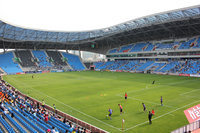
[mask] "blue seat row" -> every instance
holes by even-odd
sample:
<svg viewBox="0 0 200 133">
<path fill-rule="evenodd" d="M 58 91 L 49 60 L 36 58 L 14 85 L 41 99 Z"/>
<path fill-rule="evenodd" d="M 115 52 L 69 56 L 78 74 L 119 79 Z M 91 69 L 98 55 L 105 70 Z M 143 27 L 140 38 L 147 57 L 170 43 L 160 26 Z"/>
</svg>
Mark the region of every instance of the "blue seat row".
<svg viewBox="0 0 200 133">
<path fill-rule="evenodd" d="M 85 68 L 82 62 L 79 57 L 80 56 L 74 55 L 67 53 L 62 52 L 62 54 L 66 59 L 67 57 L 67 61 L 69 65 L 74 69 L 72 70 L 80 71 L 81 70 L 85 70 Z"/>
<path fill-rule="evenodd" d="M 2 124 L 6 129 L 8 133 L 15 133 L 14 129 L 0 116 L 0 121 Z"/>
<path fill-rule="evenodd" d="M 16 119 L 25 127 L 32 133 L 37 133 L 37 131 L 36 131 L 30 126 L 29 125 L 30 121 L 26 120 L 28 119 L 24 120 L 25 119 L 23 115 L 20 113 L 18 112 L 20 111 L 18 111 L 12 107 L 13 112 L 17 114 L 16 116 L 15 114 Z M 27 123 L 27 121 L 28 121 L 28 122 Z"/>
<path fill-rule="evenodd" d="M 34 122 L 32 125 L 34 129 L 36 129 L 38 131 L 42 133 L 45 133 L 44 131 L 46 131 L 48 129 L 48 127 L 46 127 L 45 125 L 36 120 L 31 115 L 20 109 L 21 112 L 25 116 L 27 117 Z M 41 127 L 43 130 L 40 129 Z M 38 126 L 40 127 L 39 129 Z M 34 123 L 36 123 L 34 124 Z M 38 125 L 38 126 L 37 126 Z"/>
<path fill-rule="evenodd" d="M 7 118 L 11 123 L 13 125 L 21 132 L 19 133 L 26 133 L 26 132 L 17 122 L 12 119 L 14 118 L 12 118 L 7 114 L 5 115 Z"/>
</svg>

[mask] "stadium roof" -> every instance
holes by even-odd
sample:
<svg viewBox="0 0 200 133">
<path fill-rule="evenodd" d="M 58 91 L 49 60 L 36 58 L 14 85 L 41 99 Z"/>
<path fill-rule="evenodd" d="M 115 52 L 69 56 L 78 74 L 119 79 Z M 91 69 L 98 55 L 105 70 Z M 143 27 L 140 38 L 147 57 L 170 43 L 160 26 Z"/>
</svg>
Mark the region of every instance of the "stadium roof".
<svg viewBox="0 0 200 133">
<path fill-rule="evenodd" d="M 89 31 L 85 32 L 53 32 L 37 30 L 30 29 L 26 29 L 19 27 L 13 26 L 4 22 L 0 20 L 0 48 L 29 49 L 71 49 L 93 51 L 101 53 L 105 53 L 108 49 L 122 45 L 142 41 L 147 41 L 163 39 L 175 38 L 188 37 L 196 35 L 200 35 L 200 5 L 197 6 L 161 13 L 156 14 L 133 20 L 117 25 L 111 27 L 98 30 Z M 97 45 L 95 49 L 93 49 L 89 46 L 93 44 Z"/>
</svg>

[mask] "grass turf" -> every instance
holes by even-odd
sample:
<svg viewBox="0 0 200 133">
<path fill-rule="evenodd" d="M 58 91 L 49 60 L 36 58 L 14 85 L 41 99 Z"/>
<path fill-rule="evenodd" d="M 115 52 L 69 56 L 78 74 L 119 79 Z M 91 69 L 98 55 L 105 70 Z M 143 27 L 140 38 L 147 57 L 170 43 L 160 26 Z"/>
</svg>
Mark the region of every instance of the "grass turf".
<svg viewBox="0 0 200 133">
<path fill-rule="evenodd" d="M 125 127 L 124 132 L 137 133 L 141 132 L 156 133 L 158 132 L 163 133 L 167 133 L 188 123 L 183 111 L 188 108 L 200 103 L 199 90 L 200 89 L 199 85 L 200 81 L 199 78 L 184 77 L 163 75 L 137 74 L 125 73 L 101 72 L 88 71 L 84 72 L 74 72 L 56 73 L 34 74 L 34 80 L 31 74 L 21 75 L 9 75 L 2 78 L 22 92 L 39 100 L 45 99 L 46 104 L 51 105 L 56 104 L 57 109 L 72 115 L 80 119 L 105 130 L 111 132 L 121 132 L 122 119 L 125 119 Z M 155 116 L 153 116 L 152 125 L 148 125 L 148 112 L 143 112 L 142 103 L 143 101 L 146 105 L 148 110 L 155 109 Z M 109 107 L 113 109 L 112 120 L 108 120 L 106 117 Z M 124 113 L 120 115 L 118 104 L 120 103 L 123 107 Z M 160 96 L 163 96 L 164 106 L 160 106 Z M 124 94 L 126 91 L 128 95 L 128 100 L 124 101 Z M 151 84 L 154 79 L 156 81 L 154 85 Z"/>
</svg>

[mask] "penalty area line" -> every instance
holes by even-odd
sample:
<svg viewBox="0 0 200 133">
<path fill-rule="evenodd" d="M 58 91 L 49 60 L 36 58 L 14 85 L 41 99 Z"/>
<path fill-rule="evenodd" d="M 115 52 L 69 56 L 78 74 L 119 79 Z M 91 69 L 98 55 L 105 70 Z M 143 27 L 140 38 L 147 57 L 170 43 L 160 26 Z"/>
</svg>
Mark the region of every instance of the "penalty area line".
<svg viewBox="0 0 200 133">
<path fill-rule="evenodd" d="M 153 102 L 145 100 L 139 99 L 132 97 L 127 97 L 130 99 L 143 102 L 149 103 L 157 105 L 162 105 L 154 102 Z M 163 105 L 166 107 L 171 108 L 175 108 L 175 107 L 167 105 Z M 116 95 L 117 96 L 123 97 L 124 96 Z"/>
</svg>

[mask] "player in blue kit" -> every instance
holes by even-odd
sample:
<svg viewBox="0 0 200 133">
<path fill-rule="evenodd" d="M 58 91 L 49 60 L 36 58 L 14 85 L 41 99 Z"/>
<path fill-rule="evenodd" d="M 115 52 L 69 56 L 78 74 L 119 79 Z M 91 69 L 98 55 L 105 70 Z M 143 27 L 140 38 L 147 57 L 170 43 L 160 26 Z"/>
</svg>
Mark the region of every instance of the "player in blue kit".
<svg viewBox="0 0 200 133">
<path fill-rule="evenodd" d="M 108 113 L 109 111 L 109 115 L 108 115 L 111 120 L 113 119 L 111 117 L 113 110 L 109 108 Z"/>
<path fill-rule="evenodd" d="M 160 103 L 161 101 L 161 106 L 163 106 L 163 99 L 161 95 Z"/>
</svg>

